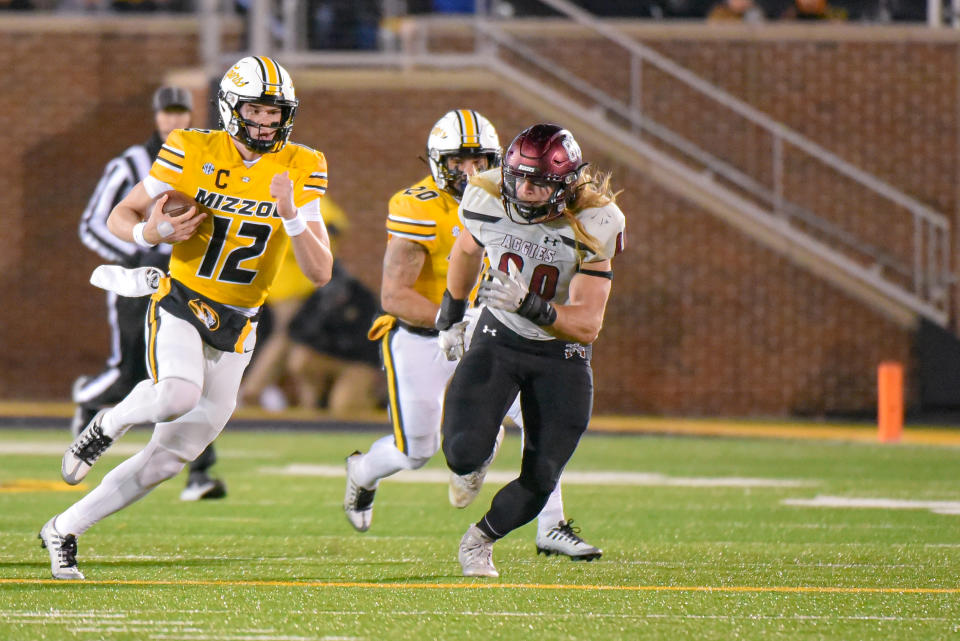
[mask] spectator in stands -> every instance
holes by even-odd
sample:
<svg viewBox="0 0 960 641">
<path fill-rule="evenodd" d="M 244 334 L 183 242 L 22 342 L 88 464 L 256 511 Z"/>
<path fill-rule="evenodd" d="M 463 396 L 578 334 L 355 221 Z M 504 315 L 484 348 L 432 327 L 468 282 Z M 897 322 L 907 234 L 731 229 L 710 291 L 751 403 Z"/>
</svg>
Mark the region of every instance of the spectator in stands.
<svg viewBox="0 0 960 641">
<path fill-rule="evenodd" d="M 475 10 L 475 4 L 474 0 L 432 0 L 432 7 L 434 12 L 447 14 L 452 13 L 473 13 Z"/>
<path fill-rule="evenodd" d="M 111 9 L 117 12 L 125 13 L 130 12 L 152 12 L 157 11 L 160 7 L 160 3 L 153 0 L 111 0 L 110 5 Z"/>
<path fill-rule="evenodd" d="M 927 20 L 927 3 L 914 0 L 884 0 L 882 9 L 886 11 L 891 19 L 897 21 L 915 21 L 922 22 Z"/>
<path fill-rule="evenodd" d="M 32 10 L 36 8 L 33 4 L 32 0 L 0 0 L 0 10 Z"/>
<path fill-rule="evenodd" d="M 763 13 L 753 0 L 718 0 L 711 8 L 707 16 L 708 21 L 734 21 L 757 22 L 763 20 Z"/>
<path fill-rule="evenodd" d="M 794 4 L 786 8 L 779 18 L 786 20 L 846 20 L 848 15 L 845 9 L 831 5 L 825 0 L 795 0 Z"/>
<path fill-rule="evenodd" d="M 111 0 L 110 5 L 111 9 L 118 12 L 184 12 L 193 10 L 193 5 L 190 0 Z"/>
<path fill-rule="evenodd" d="M 309 48 L 325 50 L 363 50 L 376 49 L 378 45 L 379 26 L 382 9 L 378 0 L 309 0 L 307 10 L 307 35 Z"/>
</svg>

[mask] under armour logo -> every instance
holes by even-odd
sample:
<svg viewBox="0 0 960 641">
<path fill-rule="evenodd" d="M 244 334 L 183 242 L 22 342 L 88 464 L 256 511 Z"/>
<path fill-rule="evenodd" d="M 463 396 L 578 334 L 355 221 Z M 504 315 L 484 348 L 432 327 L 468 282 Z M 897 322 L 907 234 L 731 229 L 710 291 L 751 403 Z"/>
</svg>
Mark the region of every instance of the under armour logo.
<svg viewBox="0 0 960 641">
<path fill-rule="evenodd" d="M 566 344 L 564 351 L 564 355 L 565 359 L 570 359 L 575 355 L 579 356 L 584 359 L 586 359 L 586 349 L 584 345 L 576 344 Z"/>
<path fill-rule="evenodd" d="M 546 236 L 542 242 L 545 245 L 551 245 L 555 247 L 560 243 L 559 239 L 553 238 Z"/>
<path fill-rule="evenodd" d="M 482 333 L 488 333 L 492 335 L 492 336 L 496 336 L 497 330 L 494 328 L 490 328 L 485 324 L 482 329 Z"/>
</svg>

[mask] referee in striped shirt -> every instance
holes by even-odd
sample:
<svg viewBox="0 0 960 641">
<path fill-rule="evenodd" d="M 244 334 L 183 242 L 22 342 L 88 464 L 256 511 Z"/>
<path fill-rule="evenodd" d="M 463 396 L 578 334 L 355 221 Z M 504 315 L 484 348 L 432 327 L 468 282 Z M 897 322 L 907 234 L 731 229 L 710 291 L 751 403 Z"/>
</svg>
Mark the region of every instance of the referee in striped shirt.
<svg viewBox="0 0 960 641">
<path fill-rule="evenodd" d="M 82 215 L 79 226 L 79 236 L 83 243 L 107 262 L 128 267 L 155 266 L 167 271 L 172 246 L 164 242 L 148 250 L 118 238 L 107 229 L 107 219 L 114 206 L 137 184 L 146 176 L 161 146 L 171 131 L 189 127 L 192 115 L 192 98 L 190 92 L 181 87 L 165 86 L 156 90 L 152 99 L 155 127 L 153 134 L 145 143 L 131 146 L 108 163 L 100 180 Z M 70 426 L 74 437 L 84 428 L 99 410 L 122 400 L 136 384 L 148 377 L 145 361 L 144 325 L 149 297 L 124 297 L 107 291 L 107 314 L 110 327 L 110 353 L 104 370 L 94 376 L 80 376 L 73 385 L 72 396 L 76 409 Z M 180 496 L 184 500 L 197 500 L 203 498 L 221 498 L 227 493 L 221 480 L 211 478 L 207 472 L 216 460 L 212 444 L 191 464 L 188 484 Z"/>
</svg>

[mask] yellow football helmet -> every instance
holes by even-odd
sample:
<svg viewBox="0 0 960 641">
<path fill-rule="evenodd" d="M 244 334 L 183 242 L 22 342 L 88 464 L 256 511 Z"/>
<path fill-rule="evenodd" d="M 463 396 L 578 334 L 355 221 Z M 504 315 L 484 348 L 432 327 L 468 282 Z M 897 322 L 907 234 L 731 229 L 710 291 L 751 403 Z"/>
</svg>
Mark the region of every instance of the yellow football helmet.
<svg viewBox="0 0 960 641">
<path fill-rule="evenodd" d="M 488 158 L 489 168 L 500 166 L 502 153 L 497 132 L 489 120 L 476 111 L 467 109 L 459 109 L 447 112 L 433 127 L 427 141 L 427 149 L 428 163 L 435 182 L 439 188 L 446 191 L 459 200 L 463 193 L 468 177 L 461 171 L 448 169 L 446 159 L 450 156 L 463 156 L 482 155 Z"/>
<path fill-rule="evenodd" d="M 275 153 L 285 146 L 291 133 L 298 104 L 290 74 L 273 59 L 265 56 L 249 56 L 241 59 L 225 73 L 221 81 L 217 100 L 219 113 L 223 128 L 248 148 L 257 153 Z M 281 110 L 281 118 L 273 139 L 261 140 L 249 135 L 248 127 L 258 128 L 260 124 L 243 119 L 240 114 L 240 108 L 245 102 L 278 106 Z"/>
</svg>

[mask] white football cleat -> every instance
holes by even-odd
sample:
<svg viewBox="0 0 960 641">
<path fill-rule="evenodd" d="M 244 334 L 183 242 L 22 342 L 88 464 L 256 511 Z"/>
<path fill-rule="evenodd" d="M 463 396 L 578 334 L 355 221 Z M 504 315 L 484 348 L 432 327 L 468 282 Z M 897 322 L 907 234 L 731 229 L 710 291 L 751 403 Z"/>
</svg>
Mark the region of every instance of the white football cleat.
<svg viewBox="0 0 960 641">
<path fill-rule="evenodd" d="M 481 489 L 488 469 L 498 452 L 503 441 L 505 433 L 504 428 L 501 424 L 492 452 L 478 470 L 464 475 L 458 475 L 451 471 L 449 481 L 448 496 L 450 504 L 458 508 L 464 508 L 471 504 Z"/>
<path fill-rule="evenodd" d="M 114 441 L 103 433 L 101 423 L 103 417 L 108 410 L 104 409 L 97 413 L 75 439 L 63 456 L 61 472 L 63 480 L 70 485 L 75 485 L 83 480 L 93 465 Z"/>
<path fill-rule="evenodd" d="M 536 539 L 537 554 L 545 554 L 549 556 L 555 554 L 568 556 L 575 561 L 579 560 L 590 561 L 602 557 L 602 550 L 587 543 L 578 535 L 580 529 L 572 527 L 573 519 L 566 521 L 560 521 L 557 525 L 545 532 L 538 531 Z"/>
<path fill-rule="evenodd" d="M 84 576 L 78 569 L 76 560 L 77 548 L 77 539 L 73 534 L 61 535 L 54 526 L 55 515 L 43 526 L 38 536 L 41 540 L 41 546 L 47 549 L 51 560 L 51 569 L 53 578 L 67 580 L 84 580 Z"/>
<path fill-rule="evenodd" d="M 492 551 L 494 540 L 489 538 L 475 524 L 470 526 L 462 538 L 459 546 L 458 559 L 461 565 L 463 576 L 496 577 L 500 576 L 492 561 Z"/>
<path fill-rule="evenodd" d="M 376 489 L 367 489 L 360 486 L 354 478 L 353 469 L 362 453 L 356 450 L 346 458 L 346 487 L 344 501 L 344 511 L 348 520 L 357 531 L 363 532 L 368 530 L 372 521 L 372 506 Z"/>
</svg>

